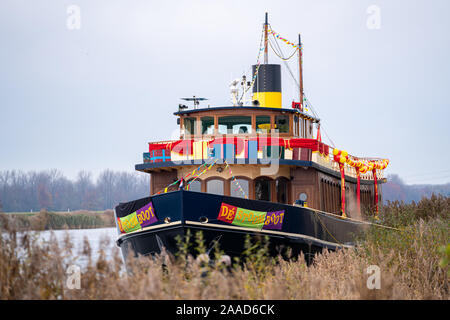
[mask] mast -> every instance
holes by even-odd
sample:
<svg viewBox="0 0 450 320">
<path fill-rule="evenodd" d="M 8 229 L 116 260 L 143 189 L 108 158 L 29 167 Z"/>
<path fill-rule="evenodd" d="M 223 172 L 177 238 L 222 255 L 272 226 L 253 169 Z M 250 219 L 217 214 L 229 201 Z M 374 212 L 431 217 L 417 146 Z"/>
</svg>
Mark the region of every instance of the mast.
<svg viewBox="0 0 450 320">
<path fill-rule="evenodd" d="M 267 64 L 268 64 L 268 14 L 266 11 L 265 16 L 264 33 L 264 43 L 265 47 L 264 52 L 264 63 Z"/>
<path fill-rule="evenodd" d="M 303 84 L 302 65 L 302 52 L 301 39 L 301 35 L 299 34 L 299 38 L 298 44 L 299 48 L 298 52 L 299 64 L 299 96 L 301 107 L 302 112 L 303 110 Z"/>
</svg>

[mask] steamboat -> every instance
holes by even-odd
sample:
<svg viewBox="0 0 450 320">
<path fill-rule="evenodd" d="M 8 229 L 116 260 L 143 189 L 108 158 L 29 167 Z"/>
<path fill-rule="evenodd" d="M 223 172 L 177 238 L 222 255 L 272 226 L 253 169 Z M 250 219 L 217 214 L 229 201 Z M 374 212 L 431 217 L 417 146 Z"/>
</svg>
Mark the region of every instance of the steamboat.
<svg viewBox="0 0 450 320">
<path fill-rule="evenodd" d="M 120 204 L 114 209 L 118 234 L 117 242 L 126 261 L 129 254 L 140 255 L 154 255 L 166 251 L 173 254 L 178 251 L 177 236 L 185 237 L 188 232 L 194 234 L 201 230 L 205 242 L 210 249 L 217 246 L 227 255 L 234 257 L 242 254 L 246 237 L 269 239 L 269 253 L 276 255 L 287 249 L 294 255 L 301 253 L 313 254 L 324 249 L 332 250 L 355 246 L 355 236 L 371 224 L 360 219 L 362 210 L 373 212 L 376 217 L 381 199 L 381 186 L 384 181 L 383 171 L 389 163 L 387 159 L 358 157 L 322 141 L 320 123 L 303 91 L 302 60 L 302 45 L 300 35 L 297 43 L 290 42 L 272 29 L 266 14 L 262 30 L 258 59 L 249 77 L 244 76 L 231 82 L 231 104 L 223 106 L 201 106 L 205 98 L 193 97 L 184 99 L 193 103 L 191 107 L 181 104 L 175 113 L 180 131 L 179 140 L 150 142 L 148 151 L 143 154 L 143 162 L 135 165 L 135 169 L 150 174 L 150 188 L 148 197 Z M 298 99 L 286 107 L 282 107 L 281 64 L 268 64 L 269 47 L 284 61 L 298 57 Z M 283 56 L 280 45 L 289 47 L 293 52 L 288 58 Z"/>
</svg>

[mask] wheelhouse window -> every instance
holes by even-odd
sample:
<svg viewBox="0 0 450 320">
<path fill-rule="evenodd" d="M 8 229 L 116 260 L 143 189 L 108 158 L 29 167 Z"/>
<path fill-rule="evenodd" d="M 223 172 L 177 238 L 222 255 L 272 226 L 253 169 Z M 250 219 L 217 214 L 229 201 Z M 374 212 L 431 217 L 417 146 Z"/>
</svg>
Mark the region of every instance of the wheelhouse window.
<svg viewBox="0 0 450 320">
<path fill-rule="evenodd" d="M 270 132 L 271 125 L 271 121 L 270 116 L 256 116 L 256 132 L 259 133 L 266 134 Z"/>
<path fill-rule="evenodd" d="M 224 181 L 220 179 L 212 179 L 207 181 L 206 186 L 207 193 L 222 195 L 224 195 Z"/>
<path fill-rule="evenodd" d="M 210 135 L 214 134 L 214 117 L 204 116 L 206 117 L 201 117 L 201 123 L 202 131 L 202 135 Z"/>
<path fill-rule="evenodd" d="M 302 118 L 299 118 L 299 136 L 303 138 L 303 123 Z"/>
<path fill-rule="evenodd" d="M 248 134 L 252 133 L 251 116 L 225 116 L 223 117 L 219 117 L 218 122 L 218 128 L 220 134 Z"/>
<path fill-rule="evenodd" d="M 302 138 L 306 138 L 306 132 L 305 125 L 306 121 L 305 123 L 306 120 L 302 118 L 300 121 L 300 125 L 301 131 L 300 129 L 301 136 Z"/>
<path fill-rule="evenodd" d="M 270 180 L 266 178 L 259 178 L 255 179 L 255 200 L 260 200 L 271 201 L 271 180 Z"/>
<path fill-rule="evenodd" d="M 289 116 L 287 115 L 279 115 L 275 116 L 275 129 L 278 129 L 278 132 L 281 133 L 288 133 L 289 131 Z"/>
<path fill-rule="evenodd" d="M 188 117 L 184 119 L 184 123 L 185 133 L 187 135 L 195 135 L 196 133 L 196 125 L 197 123 L 196 118 L 190 117 Z"/>
<path fill-rule="evenodd" d="M 298 136 L 298 120 L 299 120 L 297 115 L 296 115 L 293 117 L 294 121 L 293 127 L 294 129 L 294 136 Z"/>
<path fill-rule="evenodd" d="M 230 180 L 230 195 L 234 197 L 246 198 L 245 197 L 245 195 L 249 196 L 249 181 L 245 179 L 239 179 L 239 178 L 234 181 Z M 241 190 L 242 187 L 242 192 Z"/>
</svg>

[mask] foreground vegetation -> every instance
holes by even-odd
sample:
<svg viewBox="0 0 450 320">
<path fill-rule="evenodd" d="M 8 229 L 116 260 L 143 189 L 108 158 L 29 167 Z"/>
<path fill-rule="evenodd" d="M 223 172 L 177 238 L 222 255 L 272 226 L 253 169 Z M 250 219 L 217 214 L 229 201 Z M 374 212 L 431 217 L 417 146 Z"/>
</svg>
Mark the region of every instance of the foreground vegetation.
<svg viewBox="0 0 450 320">
<path fill-rule="evenodd" d="M 209 264 L 202 254 L 196 259 L 185 254 L 189 243 L 181 242 L 181 254 L 176 258 L 163 255 L 154 259 L 147 258 L 131 259 L 128 265 L 129 272 L 124 272 L 122 260 L 115 247 L 111 258 L 106 259 L 107 241 L 103 240 L 98 259 L 94 261 L 87 239 L 80 254 L 89 260 L 87 267 L 81 269 L 79 289 L 74 288 L 67 271 L 76 254 L 69 238 L 60 246 L 54 241 L 38 245 L 32 237 L 27 236 L 20 238 L 8 221 L 3 221 L 5 236 L 0 237 L 0 299 L 7 299 L 449 299 L 449 220 L 450 198 L 434 197 L 413 204 L 389 203 L 384 207 L 380 216 L 381 222 L 393 228 L 372 227 L 356 248 L 324 253 L 316 256 L 312 264 L 307 266 L 303 257 L 289 261 L 268 258 L 265 243 L 257 245 L 248 240 L 245 260 L 231 265 L 220 262 Z M 377 265 L 381 271 L 381 289 L 367 289 L 367 267 Z M 199 233 L 192 239 L 200 255 L 205 250 Z"/>
</svg>

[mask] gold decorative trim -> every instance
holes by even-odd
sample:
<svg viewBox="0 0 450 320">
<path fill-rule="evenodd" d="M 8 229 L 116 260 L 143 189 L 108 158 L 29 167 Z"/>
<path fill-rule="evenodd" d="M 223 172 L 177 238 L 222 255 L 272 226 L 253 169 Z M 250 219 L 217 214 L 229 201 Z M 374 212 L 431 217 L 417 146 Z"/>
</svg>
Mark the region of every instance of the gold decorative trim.
<svg viewBox="0 0 450 320">
<path fill-rule="evenodd" d="M 230 226 L 218 224 L 208 223 L 203 223 L 192 221 L 185 220 L 186 225 L 195 225 L 205 227 L 221 228 L 245 231 L 249 232 L 249 231 L 266 234 L 282 235 L 301 238 L 319 242 L 324 244 L 342 247 L 349 248 L 353 248 L 353 246 L 330 242 L 323 240 L 318 239 L 310 236 L 294 233 L 289 233 L 280 231 L 268 230 L 261 230 L 235 226 Z"/>
<path fill-rule="evenodd" d="M 181 225 L 181 221 L 175 221 L 177 222 L 166 223 L 152 226 L 146 227 L 142 229 L 138 230 L 123 234 L 120 234 L 118 238 L 129 235 L 139 233 L 145 231 L 151 230 L 158 229 L 165 227 L 167 227 L 177 225 Z"/>
</svg>

